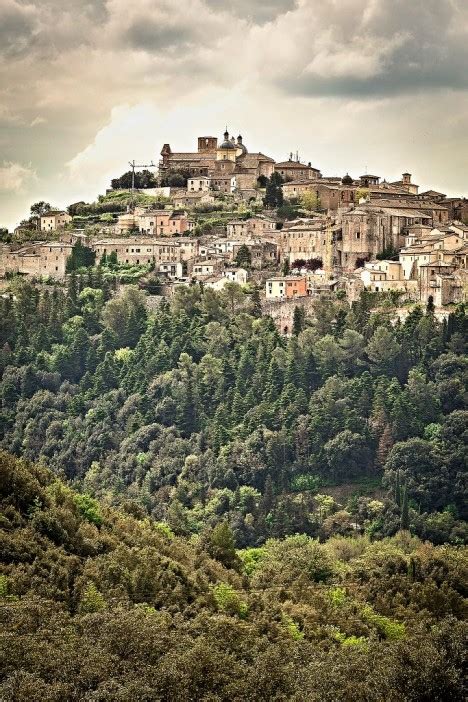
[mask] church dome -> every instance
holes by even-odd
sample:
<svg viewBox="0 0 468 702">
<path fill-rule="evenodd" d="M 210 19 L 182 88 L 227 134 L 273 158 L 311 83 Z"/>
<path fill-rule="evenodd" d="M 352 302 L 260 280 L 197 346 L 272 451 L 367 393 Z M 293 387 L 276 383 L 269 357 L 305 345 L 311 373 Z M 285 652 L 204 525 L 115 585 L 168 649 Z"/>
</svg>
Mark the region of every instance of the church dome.
<svg viewBox="0 0 468 702">
<path fill-rule="evenodd" d="M 353 184 L 353 180 L 351 176 L 347 173 L 342 179 L 342 184 L 347 185 L 351 185 Z"/>
<path fill-rule="evenodd" d="M 247 154 L 248 152 L 246 146 L 243 144 L 242 137 L 241 135 L 238 135 L 237 140 L 237 148 L 242 150 L 243 154 Z"/>
<path fill-rule="evenodd" d="M 232 150 L 236 148 L 235 143 L 235 142 L 230 140 L 229 135 L 229 131 L 228 133 L 227 128 L 223 135 L 224 139 L 224 140 L 218 148 L 224 150 Z"/>
<path fill-rule="evenodd" d="M 231 141 L 229 140 L 225 140 L 220 146 L 219 148 L 222 149 L 226 149 L 231 150 L 236 148 L 235 144 Z"/>
</svg>

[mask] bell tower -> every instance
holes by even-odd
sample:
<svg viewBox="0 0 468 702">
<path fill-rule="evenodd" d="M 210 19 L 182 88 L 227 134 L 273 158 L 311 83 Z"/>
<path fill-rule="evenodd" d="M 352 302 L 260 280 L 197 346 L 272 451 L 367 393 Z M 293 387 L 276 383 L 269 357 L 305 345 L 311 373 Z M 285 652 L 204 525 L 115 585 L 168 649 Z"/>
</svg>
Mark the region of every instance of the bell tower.
<svg viewBox="0 0 468 702">
<path fill-rule="evenodd" d="M 216 137 L 207 136 L 198 137 L 198 153 L 212 153 L 216 152 L 218 141 Z"/>
</svg>

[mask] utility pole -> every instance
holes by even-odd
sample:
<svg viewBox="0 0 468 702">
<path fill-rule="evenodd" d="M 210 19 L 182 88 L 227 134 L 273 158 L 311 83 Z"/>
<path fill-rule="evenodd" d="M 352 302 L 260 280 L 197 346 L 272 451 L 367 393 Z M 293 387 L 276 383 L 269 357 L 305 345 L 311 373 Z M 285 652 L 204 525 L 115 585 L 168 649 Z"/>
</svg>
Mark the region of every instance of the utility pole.
<svg viewBox="0 0 468 702">
<path fill-rule="evenodd" d="M 135 168 L 147 168 L 145 169 L 153 168 L 158 168 L 153 162 L 152 160 L 150 164 L 136 164 L 134 159 L 132 162 L 128 162 L 132 170 L 132 175 L 131 198 L 131 203 L 132 211 L 134 208 L 134 202 L 135 180 Z"/>
</svg>

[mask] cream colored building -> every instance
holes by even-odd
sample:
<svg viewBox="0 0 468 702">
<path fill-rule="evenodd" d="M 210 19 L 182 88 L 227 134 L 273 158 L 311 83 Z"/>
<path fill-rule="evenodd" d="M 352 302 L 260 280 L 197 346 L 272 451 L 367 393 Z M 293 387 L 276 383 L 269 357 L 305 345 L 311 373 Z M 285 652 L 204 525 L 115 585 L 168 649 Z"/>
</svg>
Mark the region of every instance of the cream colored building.
<svg viewBox="0 0 468 702">
<path fill-rule="evenodd" d="M 141 264 L 148 264 L 153 262 L 158 265 L 162 262 L 170 263 L 179 262 L 186 262 L 198 255 L 198 240 L 189 238 L 156 240 L 151 238 L 134 237 L 122 239 L 103 239 L 93 243 L 92 247 L 96 254 L 98 261 L 104 254 L 108 255 L 115 251 L 119 263 Z"/>
<path fill-rule="evenodd" d="M 41 231 L 46 232 L 51 232 L 64 227 L 72 221 L 72 217 L 68 213 L 64 211 L 57 211 L 53 210 L 43 214 L 40 218 L 40 225 Z"/>
<path fill-rule="evenodd" d="M 211 179 L 206 176 L 195 176 L 188 179 L 187 184 L 187 192 L 209 192 L 210 188 Z"/>
<path fill-rule="evenodd" d="M 267 300 L 280 300 L 293 299 L 297 297 L 305 297 L 308 293 L 308 282 L 306 276 L 291 276 L 278 276 L 267 279 L 265 286 Z"/>
</svg>

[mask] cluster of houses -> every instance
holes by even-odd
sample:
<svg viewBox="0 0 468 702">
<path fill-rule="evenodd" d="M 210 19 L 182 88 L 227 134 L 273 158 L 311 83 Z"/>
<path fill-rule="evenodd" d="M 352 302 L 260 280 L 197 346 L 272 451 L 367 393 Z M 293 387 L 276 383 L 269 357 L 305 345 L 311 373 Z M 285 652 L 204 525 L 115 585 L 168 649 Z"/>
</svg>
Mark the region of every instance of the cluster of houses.
<svg viewBox="0 0 468 702">
<path fill-rule="evenodd" d="M 118 263 L 133 265 L 150 264 L 155 273 L 174 285 L 196 280 L 219 290 L 229 281 L 244 285 L 249 280 L 263 288 L 265 300 L 271 303 L 304 298 L 339 288 L 346 291 L 349 300 L 356 299 L 362 290 L 401 293 L 403 299 L 426 302 L 430 296 L 439 307 L 465 300 L 468 240 L 468 199 L 452 198 L 433 190 L 421 193 L 408 172 L 399 181 L 389 182 L 369 173 L 358 178 L 323 176 L 320 170 L 293 157 L 278 163 L 262 152 L 249 153 L 241 136 L 231 138 L 226 130 L 222 142 L 214 137 L 199 137 L 196 153 L 173 152 L 169 144 L 163 146 L 159 168 L 160 187 L 153 193 L 166 196 L 169 202 L 164 208 L 136 207 L 119 215 L 113 223 L 104 225 L 96 237 L 73 228 L 73 219 L 66 211 L 45 212 L 38 222 L 38 241 L 20 245 L 3 246 L 0 259 L 0 275 L 11 273 L 62 278 L 66 277 L 66 263 L 76 242 L 80 240 L 95 251 L 97 264 L 113 253 Z M 301 202 L 300 213 L 294 220 L 281 219 L 273 208 L 251 216 L 238 215 L 208 234 L 201 235 L 197 222 L 200 204 L 210 204 L 229 195 L 232 200 L 259 201 L 264 193 L 262 187 L 275 173 L 280 177 L 284 199 L 292 204 Z M 174 174 L 184 174 L 186 187 L 166 185 Z"/>
</svg>

